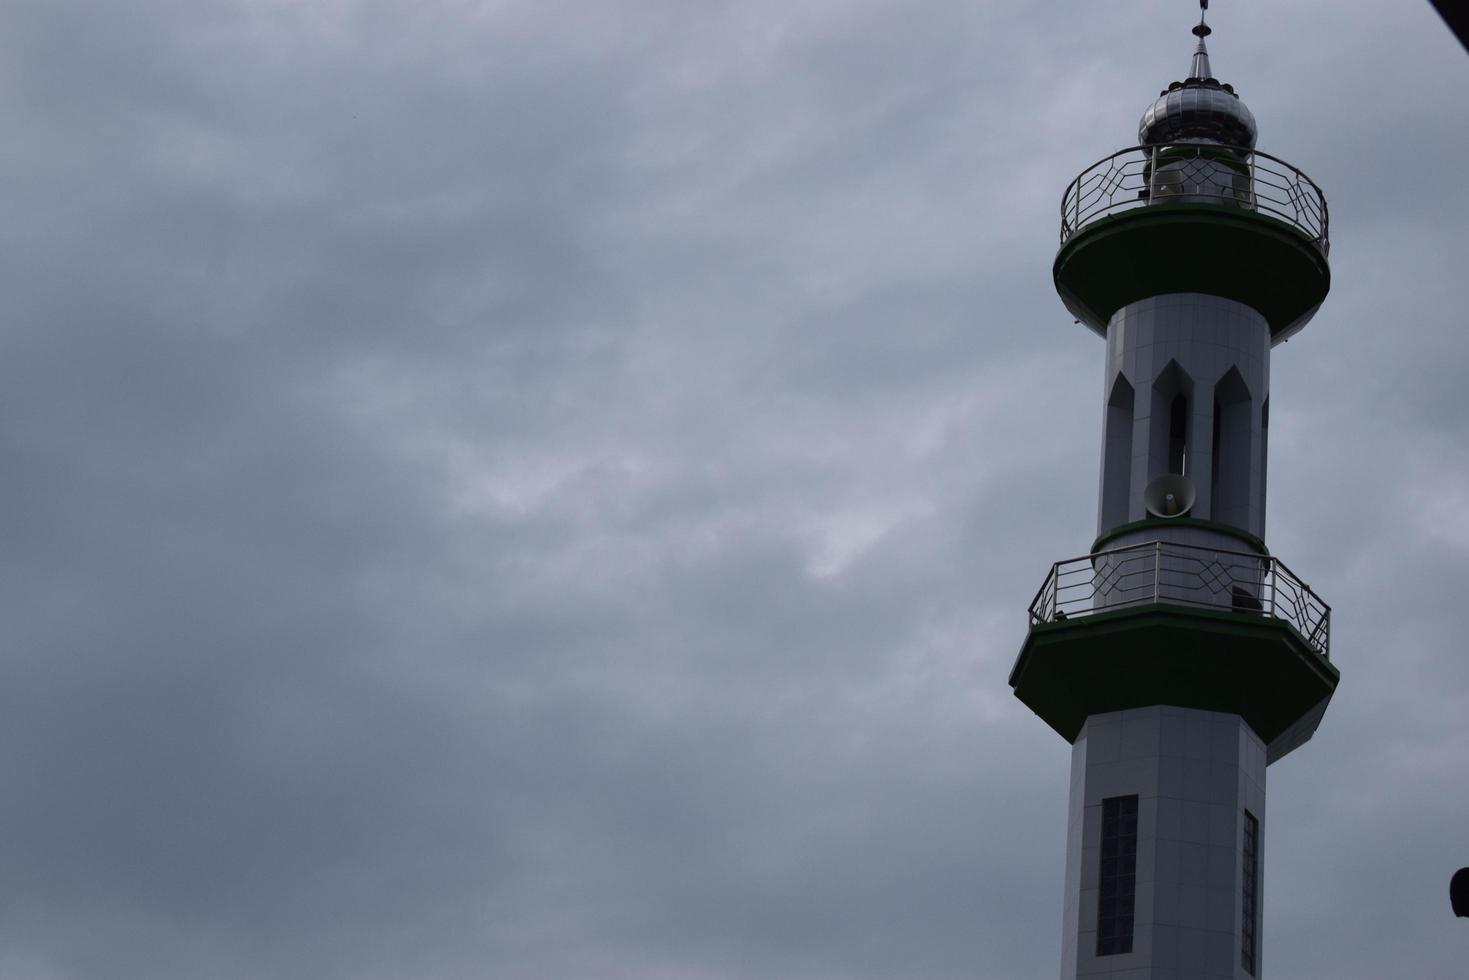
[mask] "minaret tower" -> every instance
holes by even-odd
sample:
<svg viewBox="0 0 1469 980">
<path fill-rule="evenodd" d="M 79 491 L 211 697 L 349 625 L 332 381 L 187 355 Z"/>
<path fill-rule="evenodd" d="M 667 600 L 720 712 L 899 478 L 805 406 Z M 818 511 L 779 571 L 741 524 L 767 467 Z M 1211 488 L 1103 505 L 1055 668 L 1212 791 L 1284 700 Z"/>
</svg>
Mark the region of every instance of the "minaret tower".
<svg viewBox="0 0 1469 980">
<path fill-rule="evenodd" d="M 1340 677 L 1329 660 L 1329 608 L 1264 545 L 1270 351 L 1309 322 L 1329 290 L 1327 207 L 1320 189 L 1296 167 L 1256 149 L 1256 120 L 1234 90 L 1214 77 L 1204 39 L 1212 32 L 1201 17 L 1188 77 L 1170 84 L 1141 117 L 1139 145 L 1114 153 L 1082 172 L 1065 191 L 1053 280 L 1068 310 L 1106 341 L 1098 534 L 1087 555 L 1055 563 L 1030 608 L 1030 630 L 1009 679 L 1018 697 L 1072 745 L 1061 976 L 1167 980 L 1262 977 L 1261 923 L 1267 766 L 1312 737 Z"/>
</svg>

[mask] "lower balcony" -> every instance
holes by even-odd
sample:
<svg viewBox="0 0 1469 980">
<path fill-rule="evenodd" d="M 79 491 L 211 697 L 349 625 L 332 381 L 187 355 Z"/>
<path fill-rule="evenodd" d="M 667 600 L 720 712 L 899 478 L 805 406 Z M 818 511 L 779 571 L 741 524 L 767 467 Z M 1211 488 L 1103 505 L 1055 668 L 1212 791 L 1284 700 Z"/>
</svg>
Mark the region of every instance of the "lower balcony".
<svg viewBox="0 0 1469 980">
<path fill-rule="evenodd" d="M 1330 608 L 1280 561 L 1262 554 L 1152 542 L 1056 562 L 1030 608 L 1030 630 L 1009 679 L 1018 697 L 1070 742 L 1091 714 L 1162 704 L 1240 714 L 1264 741 L 1271 762 L 1305 742 L 1316 729 L 1340 677 L 1329 659 Z"/>
</svg>

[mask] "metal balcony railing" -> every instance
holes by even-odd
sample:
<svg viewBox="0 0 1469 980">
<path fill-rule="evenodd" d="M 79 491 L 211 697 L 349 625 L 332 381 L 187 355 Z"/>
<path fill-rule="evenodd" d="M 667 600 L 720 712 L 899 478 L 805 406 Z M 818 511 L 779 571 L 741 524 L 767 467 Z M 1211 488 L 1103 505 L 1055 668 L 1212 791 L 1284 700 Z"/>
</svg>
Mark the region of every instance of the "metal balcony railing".
<svg viewBox="0 0 1469 980">
<path fill-rule="evenodd" d="M 1253 149 L 1205 143 L 1190 143 L 1161 146 L 1136 146 L 1116 152 L 1084 170 L 1068 187 L 1062 199 L 1060 240 L 1063 245 L 1082 226 L 1101 217 L 1136 208 L 1178 202 L 1224 204 L 1251 210 L 1279 219 L 1307 235 L 1325 255 L 1329 253 L 1328 210 L 1323 192 L 1308 176 L 1283 160 Z"/>
<path fill-rule="evenodd" d="M 1280 561 L 1270 556 L 1157 541 L 1104 551 L 1055 563 L 1029 609 L 1032 626 L 1142 605 L 1159 603 L 1225 611 L 1242 615 L 1267 616 L 1290 623 L 1313 649 L 1329 659 L 1330 607 Z"/>
</svg>

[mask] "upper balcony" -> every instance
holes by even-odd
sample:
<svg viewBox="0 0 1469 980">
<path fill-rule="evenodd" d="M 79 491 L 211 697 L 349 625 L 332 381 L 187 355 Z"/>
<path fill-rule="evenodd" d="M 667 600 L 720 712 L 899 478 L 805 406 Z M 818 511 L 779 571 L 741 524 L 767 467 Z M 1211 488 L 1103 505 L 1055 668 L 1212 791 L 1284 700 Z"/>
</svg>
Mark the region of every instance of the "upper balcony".
<svg viewBox="0 0 1469 980">
<path fill-rule="evenodd" d="M 1307 236 L 1325 255 L 1329 255 L 1328 208 L 1323 192 L 1306 174 L 1283 160 L 1254 149 L 1206 143 L 1188 143 L 1163 146 L 1137 146 L 1119 151 L 1087 168 L 1071 182 L 1062 198 L 1060 240 L 1063 246 L 1074 233 L 1097 218 L 1141 207 L 1174 203 L 1210 203 L 1249 210 L 1281 220 Z"/>
<path fill-rule="evenodd" d="M 1150 146 L 1142 145 L 1118 151 L 1087 168 L 1070 183 L 1061 202 L 1060 248 L 1053 269 L 1059 294 L 1077 319 L 1103 335 L 1115 310 L 1140 299 L 1168 293 L 1199 292 L 1231 298 L 1250 306 L 1265 316 L 1277 343 L 1303 327 L 1329 290 L 1329 213 L 1324 193 L 1307 175 L 1283 160 L 1249 147 L 1192 142 Z"/>
</svg>

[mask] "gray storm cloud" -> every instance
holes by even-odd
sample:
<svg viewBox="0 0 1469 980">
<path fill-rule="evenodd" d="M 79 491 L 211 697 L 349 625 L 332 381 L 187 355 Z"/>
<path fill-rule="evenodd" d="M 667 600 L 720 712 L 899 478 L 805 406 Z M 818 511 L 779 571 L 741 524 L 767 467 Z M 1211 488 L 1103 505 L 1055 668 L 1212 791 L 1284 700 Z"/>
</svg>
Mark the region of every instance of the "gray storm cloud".
<svg viewBox="0 0 1469 980">
<path fill-rule="evenodd" d="M 12 2 L 0 14 L 0 489 L 0 906 L 0 976 L 23 978 L 1040 978 L 1056 974 L 1068 748 L 1010 696 L 1005 680 L 1045 567 L 1091 543 L 1100 423 L 1101 346 L 1068 318 L 1049 284 L 1060 193 L 1077 171 L 1130 141 L 1140 110 L 1188 65 L 1192 5 L 1151 0 L 1059 10 L 1018 3 L 552 3 Z M 1216 3 L 1213 61 L 1260 118 L 1262 147 L 1305 168 L 1331 201 L 1334 289 L 1320 316 L 1275 357 L 1269 543 L 1334 606 L 1333 652 L 1343 684 L 1316 740 L 1272 770 L 1264 948 L 1274 977 L 1459 977 L 1466 947 L 1443 898 L 1449 873 L 1469 862 L 1469 661 L 1461 653 L 1469 516 L 1462 230 L 1469 225 L 1469 61 L 1428 5 Z"/>
</svg>

